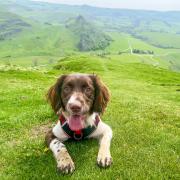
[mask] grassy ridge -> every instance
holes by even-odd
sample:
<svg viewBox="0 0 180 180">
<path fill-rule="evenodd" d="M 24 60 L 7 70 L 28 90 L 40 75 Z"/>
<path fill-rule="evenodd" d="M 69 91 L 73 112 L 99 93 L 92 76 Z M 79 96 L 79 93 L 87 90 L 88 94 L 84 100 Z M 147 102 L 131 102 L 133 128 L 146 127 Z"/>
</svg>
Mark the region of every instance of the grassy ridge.
<svg viewBox="0 0 180 180">
<path fill-rule="evenodd" d="M 0 42 L 1 46 L 0 50 L 1 48 L 0 56 L 2 57 L 0 58 L 12 56 L 10 57 L 27 56 L 46 56 L 50 55 L 54 56 L 62 54 L 66 52 L 67 51 L 71 51 L 75 50 L 75 47 L 73 43 L 73 39 L 74 39 L 71 34 L 67 29 L 62 26 L 53 26 L 53 27 L 46 25 L 38 26 L 34 25 L 30 30 L 22 32 L 22 33 L 17 36 L 12 40 L 8 40 L 4 42 Z"/>
<path fill-rule="evenodd" d="M 6 41 L 4 40 L 9 39 L 14 35 L 15 35 L 19 34 L 22 30 L 27 29 L 32 26 L 25 21 L 19 16 L 15 14 L 4 11 L 1 12 L 0 13 L 0 41 Z"/>
<path fill-rule="evenodd" d="M 46 178 L 54 179 L 65 178 L 55 172 L 55 162 L 51 153 L 45 149 L 44 142 L 44 130 L 56 121 L 56 117 L 45 100 L 44 96 L 50 86 L 59 74 L 73 72 L 96 73 L 100 75 L 111 91 L 112 99 L 102 119 L 112 127 L 114 136 L 112 143 L 112 155 L 114 160 L 114 164 L 111 168 L 104 170 L 98 168 L 95 163 L 98 150 L 98 143 L 93 140 L 84 141 L 79 143 L 68 143 L 66 144 L 75 162 L 76 170 L 72 176 L 67 176 L 67 178 L 76 179 L 109 179 L 113 178 L 118 179 L 176 179 L 180 178 L 179 169 L 179 139 L 180 135 L 179 130 L 180 125 L 179 120 L 180 116 L 179 107 L 180 98 L 179 94 L 180 76 L 179 74 L 140 63 L 127 58 L 126 61 L 115 56 L 108 58 L 102 58 L 94 56 L 80 55 L 66 58 L 59 62 L 54 69 L 48 72 L 26 71 L 0 71 L 0 79 L 1 83 L 0 92 L 2 95 L 0 100 L 1 146 L 1 172 L 0 176 L 5 179 L 10 179 L 14 178 L 19 179 L 39 179 Z"/>
<path fill-rule="evenodd" d="M 79 51 L 85 51 L 102 50 L 104 49 L 110 44 L 111 40 L 110 36 L 109 36 L 104 33 L 93 24 L 89 23 L 83 16 L 79 16 L 74 19 L 71 19 L 66 25 L 67 28 L 74 33 L 75 38 L 77 41 L 76 47 L 77 47 Z"/>
<path fill-rule="evenodd" d="M 141 32 L 140 35 L 142 39 L 144 39 L 151 44 L 164 48 L 175 48 L 180 49 L 180 43 L 179 45 L 180 40 L 180 36 L 179 34 L 163 32 Z"/>
</svg>

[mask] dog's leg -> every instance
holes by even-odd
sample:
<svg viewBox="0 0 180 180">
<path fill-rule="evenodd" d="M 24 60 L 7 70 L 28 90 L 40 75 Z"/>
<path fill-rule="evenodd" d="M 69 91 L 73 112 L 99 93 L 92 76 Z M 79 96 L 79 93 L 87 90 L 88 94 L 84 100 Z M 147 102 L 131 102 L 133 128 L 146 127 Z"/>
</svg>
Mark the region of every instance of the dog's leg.
<svg viewBox="0 0 180 180">
<path fill-rule="evenodd" d="M 108 125 L 104 124 L 105 125 L 106 125 L 103 133 L 102 134 L 102 135 L 99 140 L 99 144 L 100 146 L 98 154 L 97 161 L 98 165 L 102 167 L 107 167 L 111 165 L 112 163 L 112 159 L 110 151 L 110 145 L 112 137 L 112 131 L 110 127 Z"/>
<path fill-rule="evenodd" d="M 48 132 L 45 139 L 47 145 L 52 151 L 57 162 L 57 169 L 61 171 L 61 172 L 66 174 L 68 173 L 72 173 L 75 169 L 74 163 L 67 150 L 65 146 L 54 134 L 51 129 L 51 131 Z"/>
<path fill-rule="evenodd" d="M 99 139 L 99 146 L 100 144 L 97 160 L 97 164 L 101 167 L 107 167 L 111 165 L 112 163 L 112 159 L 110 151 L 110 147 L 112 136 L 112 131 L 110 127 L 106 124 L 101 121 L 98 126 L 96 130 L 90 137 L 97 138 Z"/>
</svg>

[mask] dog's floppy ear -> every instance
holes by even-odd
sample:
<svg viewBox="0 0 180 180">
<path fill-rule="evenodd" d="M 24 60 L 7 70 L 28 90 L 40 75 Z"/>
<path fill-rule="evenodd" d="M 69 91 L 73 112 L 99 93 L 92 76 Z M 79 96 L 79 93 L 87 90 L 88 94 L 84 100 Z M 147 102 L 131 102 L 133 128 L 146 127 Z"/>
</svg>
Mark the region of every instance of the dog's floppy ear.
<svg viewBox="0 0 180 180">
<path fill-rule="evenodd" d="M 110 94 L 108 88 L 106 86 L 100 79 L 97 75 L 92 75 L 91 77 L 93 81 L 95 90 L 95 97 L 92 110 L 95 112 L 101 113 L 102 115 L 105 110 L 110 99 Z"/>
<path fill-rule="evenodd" d="M 61 107 L 63 107 L 62 101 L 61 98 L 61 90 L 63 82 L 66 77 L 66 75 L 63 75 L 57 79 L 56 83 L 52 86 L 50 88 L 47 94 L 47 99 L 50 103 L 55 113 L 57 113 Z"/>
</svg>

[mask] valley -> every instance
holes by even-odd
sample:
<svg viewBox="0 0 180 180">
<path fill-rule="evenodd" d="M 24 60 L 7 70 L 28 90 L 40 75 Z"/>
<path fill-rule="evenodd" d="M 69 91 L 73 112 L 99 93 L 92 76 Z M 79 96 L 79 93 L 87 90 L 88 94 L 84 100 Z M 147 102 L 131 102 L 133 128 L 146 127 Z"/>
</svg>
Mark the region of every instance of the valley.
<svg viewBox="0 0 180 180">
<path fill-rule="evenodd" d="M 53 62 L 57 61 L 61 58 L 71 55 L 80 53 L 91 54 L 117 55 L 120 57 L 121 53 L 128 53 L 132 55 L 132 60 L 135 56 L 139 57 L 139 61 L 154 65 L 171 70 L 176 71 L 180 71 L 180 65 L 179 61 L 180 55 L 180 41 L 179 30 L 180 24 L 178 20 L 180 17 L 180 13 L 176 12 L 169 12 L 165 13 L 153 11 L 121 10 L 104 9 L 86 6 L 78 6 L 58 5 L 38 2 L 18 0 L 14 1 L 9 0 L 5 2 L 0 1 L 2 12 L 0 12 L 0 64 L 7 64 L 28 66 L 41 65 L 47 66 Z M 153 55 L 137 54 L 132 54 L 133 49 L 140 51 L 153 51 Z"/>
</svg>

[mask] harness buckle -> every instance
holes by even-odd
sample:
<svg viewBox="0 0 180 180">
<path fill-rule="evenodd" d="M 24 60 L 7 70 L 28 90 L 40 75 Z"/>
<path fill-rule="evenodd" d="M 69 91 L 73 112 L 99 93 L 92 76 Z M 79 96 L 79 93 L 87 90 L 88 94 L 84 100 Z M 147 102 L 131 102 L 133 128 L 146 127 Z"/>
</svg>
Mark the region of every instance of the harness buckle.
<svg viewBox="0 0 180 180">
<path fill-rule="evenodd" d="M 73 134 L 73 138 L 76 140 L 81 140 L 83 136 L 83 133 L 82 132 L 78 133 L 78 134 L 74 132 Z"/>
</svg>

